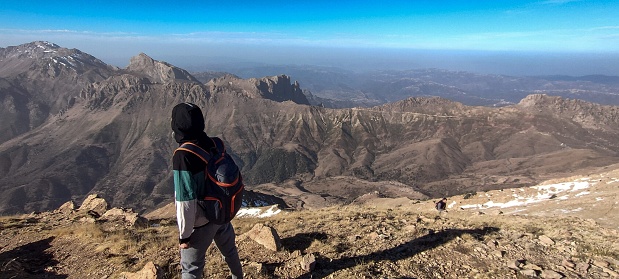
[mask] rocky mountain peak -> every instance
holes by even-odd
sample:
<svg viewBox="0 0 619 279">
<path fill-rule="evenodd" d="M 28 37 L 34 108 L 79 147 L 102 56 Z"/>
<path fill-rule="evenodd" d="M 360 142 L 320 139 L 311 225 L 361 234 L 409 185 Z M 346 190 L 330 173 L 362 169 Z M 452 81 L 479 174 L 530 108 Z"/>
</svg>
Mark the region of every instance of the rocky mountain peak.
<svg viewBox="0 0 619 279">
<path fill-rule="evenodd" d="M 156 60 L 143 53 L 141 53 L 130 59 L 130 63 L 125 70 L 135 73 L 138 73 L 147 77 L 153 82 L 160 83 L 168 83 L 177 80 L 182 80 L 196 82 L 200 82 L 188 72 L 182 69 L 165 62 Z"/>
<path fill-rule="evenodd" d="M 44 41 L 34 41 L 34 42 L 27 44 L 23 45 L 27 48 L 24 49 L 28 49 L 34 52 L 35 51 L 41 51 L 45 53 L 48 53 L 56 51 L 62 48 L 58 45 L 50 42 Z"/>
<path fill-rule="evenodd" d="M 48 55 L 53 55 L 54 53 L 62 48 L 56 44 L 44 41 L 36 41 L 24 44 L 17 46 L 11 46 L 6 48 L 7 53 L 20 54 L 26 54 L 32 57 L 33 56 Z"/>
<path fill-rule="evenodd" d="M 277 76 L 264 77 L 259 79 L 250 79 L 250 82 L 254 83 L 260 92 L 261 96 L 270 99 L 278 101 L 284 101 L 289 100 L 299 104 L 309 104 L 309 102 L 303 93 L 298 82 L 296 81 L 291 85 L 291 78 L 286 75 L 279 75 Z"/>
<path fill-rule="evenodd" d="M 557 97 L 551 97 L 545 94 L 531 94 L 522 99 L 518 104 L 519 106 L 526 107 L 534 107 L 547 104 L 548 102 L 552 102 L 553 99 L 560 99 Z"/>
<path fill-rule="evenodd" d="M 376 107 L 375 108 L 379 110 L 390 111 L 394 110 L 404 112 L 420 112 L 434 114 L 453 114 L 464 109 L 464 105 L 441 97 L 411 97 L 400 101 L 391 103 L 390 103 Z"/>
<path fill-rule="evenodd" d="M 605 111 L 609 110 L 609 107 L 591 103 L 576 99 L 569 99 L 556 96 L 549 96 L 545 94 L 534 94 L 526 96 L 518 104 L 519 107 L 527 109 L 536 109 L 541 111 L 558 113 L 561 114 L 591 114 L 597 111 Z M 610 110 L 614 111 L 616 110 L 612 109 Z"/>
<path fill-rule="evenodd" d="M 2 65 L 0 68 L 0 76 L 13 76 L 32 69 L 37 68 L 44 72 L 48 72 L 52 76 L 57 76 L 63 69 L 69 71 L 80 74 L 90 70 L 97 69 L 95 70 L 103 69 L 111 71 L 116 70 L 116 68 L 108 65 L 100 60 L 88 54 L 76 49 L 67 49 L 53 43 L 42 41 L 36 41 L 30 43 L 4 48 L 0 48 L 0 61 Z"/>
<path fill-rule="evenodd" d="M 264 98 L 279 102 L 290 101 L 299 104 L 309 105 L 309 102 L 303 93 L 298 82 L 291 83 L 290 77 L 285 75 L 273 76 L 258 78 L 252 78 L 245 80 L 232 75 L 226 75 L 219 78 L 215 78 L 208 83 L 212 92 L 236 92 L 246 97 L 253 98 Z"/>
</svg>

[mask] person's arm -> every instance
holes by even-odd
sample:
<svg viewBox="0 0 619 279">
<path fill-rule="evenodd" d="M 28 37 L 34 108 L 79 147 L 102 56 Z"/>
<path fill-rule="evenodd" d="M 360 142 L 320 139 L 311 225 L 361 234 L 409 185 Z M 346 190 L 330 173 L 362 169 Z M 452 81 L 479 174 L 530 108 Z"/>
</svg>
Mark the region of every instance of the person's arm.
<svg viewBox="0 0 619 279">
<path fill-rule="evenodd" d="M 194 228 L 197 205 L 195 186 L 196 185 L 193 174 L 189 169 L 189 163 L 183 151 L 175 152 L 173 169 L 174 175 L 175 199 L 177 222 L 179 230 L 179 243 L 181 244 L 188 243 Z"/>
</svg>

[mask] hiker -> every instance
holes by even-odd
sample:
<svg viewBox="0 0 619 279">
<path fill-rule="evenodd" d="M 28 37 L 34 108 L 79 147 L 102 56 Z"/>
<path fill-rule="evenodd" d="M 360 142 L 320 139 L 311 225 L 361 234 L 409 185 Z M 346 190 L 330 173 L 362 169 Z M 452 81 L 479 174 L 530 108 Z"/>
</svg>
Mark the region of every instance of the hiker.
<svg viewBox="0 0 619 279">
<path fill-rule="evenodd" d="M 197 205 L 197 199 L 203 199 L 204 193 L 206 163 L 197 156 L 188 151 L 178 150 L 173 154 L 173 168 L 176 212 L 179 231 L 179 244 L 182 270 L 181 274 L 183 279 L 194 278 L 202 278 L 206 259 L 205 258 L 206 250 L 213 241 L 223 256 L 230 270 L 233 279 L 243 279 L 243 273 L 235 241 L 235 233 L 232 225 L 229 221 L 221 226 L 208 221 L 202 208 Z M 215 147 L 214 143 L 204 131 L 205 126 L 204 119 L 201 109 L 193 103 L 180 103 L 173 108 L 172 113 L 171 126 L 175 140 L 180 145 L 187 142 L 192 142 L 208 152 Z"/>
<path fill-rule="evenodd" d="M 444 198 L 435 203 L 435 208 L 441 213 L 446 210 L 446 205 L 447 207 L 446 201 L 447 203 L 447 198 Z"/>
</svg>

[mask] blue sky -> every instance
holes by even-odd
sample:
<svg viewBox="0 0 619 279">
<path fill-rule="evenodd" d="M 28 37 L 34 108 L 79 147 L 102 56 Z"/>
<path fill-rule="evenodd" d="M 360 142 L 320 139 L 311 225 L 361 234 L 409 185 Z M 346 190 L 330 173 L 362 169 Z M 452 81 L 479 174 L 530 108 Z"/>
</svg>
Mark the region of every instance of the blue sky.
<svg viewBox="0 0 619 279">
<path fill-rule="evenodd" d="M 216 1 L 82 1 L 5 1 L 0 6 L 0 47 L 25 43 L 36 40 L 47 40 L 69 48 L 77 48 L 94 55 L 109 63 L 123 66 L 131 56 L 143 51 L 157 59 L 187 60 L 191 57 L 235 57 L 249 61 L 272 60 L 295 63 L 312 63 L 309 59 L 299 59 L 303 49 L 312 50 L 310 57 L 321 57 L 320 51 L 334 50 L 330 55 L 360 52 L 364 50 L 399 52 L 408 50 L 445 51 L 468 53 L 490 52 L 529 53 L 566 53 L 570 55 L 610 55 L 614 57 L 619 54 L 619 1 L 542 0 L 538 1 L 339 1 Z"/>
</svg>

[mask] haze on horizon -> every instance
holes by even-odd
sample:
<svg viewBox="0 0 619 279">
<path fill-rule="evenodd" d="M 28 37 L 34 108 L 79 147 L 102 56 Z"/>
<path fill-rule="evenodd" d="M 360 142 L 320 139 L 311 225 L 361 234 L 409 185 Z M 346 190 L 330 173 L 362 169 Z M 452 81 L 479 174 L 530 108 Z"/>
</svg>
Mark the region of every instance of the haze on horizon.
<svg viewBox="0 0 619 279">
<path fill-rule="evenodd" d="M 62 2 L 24 0 L 5 2 L 0 8 L 0 48 L 40 40 L 52 42 L 67 48 L 76 48 L 93 55 L 107 63 L 121 67 L 127 66 L 130 58 L 142 52 L 158 60 L 162 60 L 192 71 L 215 70 L 219 67 L 268 64 L 309 65 L 335 66 L 355 70 L 437 68 L 485 73 L 516 75 L 587 75 L 592 74 L 619 75 L 619 1 L 551 0 L 505 1 L 394 1 L 385 2 L 365 1 L 271 1 L 264 3 L 257 1 L 212 2 L 208 1 L 150 1 L 146 4 L 114 0 L 102 2 L 69 0 Z"/>
</svg>

